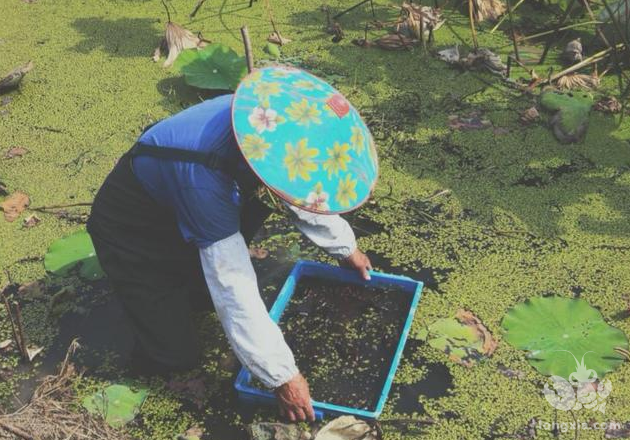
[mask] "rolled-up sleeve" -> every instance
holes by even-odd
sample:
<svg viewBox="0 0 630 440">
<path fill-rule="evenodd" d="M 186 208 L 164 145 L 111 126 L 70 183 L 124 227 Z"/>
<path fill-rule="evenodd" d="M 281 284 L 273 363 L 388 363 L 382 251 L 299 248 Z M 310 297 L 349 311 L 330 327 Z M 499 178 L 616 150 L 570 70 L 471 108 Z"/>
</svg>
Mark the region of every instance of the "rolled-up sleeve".
<svg viewBox="0 0 630 440">
<path fill-rule="evenodd" d="M 199 250 L 205 278 L 217 313 L 234 353 L 243 365 L 266 386 L 275 388 L 287 382 L 298 373 L 293 355 L 276 323 L 271 319 L 262 300 L 258 289 L 256 275 L 250 259 L 248 249 L 240 232 Z"/>
<path fill-rule="evenodd" d="M 317 214 L 309 212 L 288 204 L 286 204 L 292 214 L 292 219 L 297 228 L 315 244 L 334 257 L 344 259 L 350 256 L 357 249 L 356 239 L 353 231 L 348 222 L 338 215 L 329 215 Z"/>
</svg>

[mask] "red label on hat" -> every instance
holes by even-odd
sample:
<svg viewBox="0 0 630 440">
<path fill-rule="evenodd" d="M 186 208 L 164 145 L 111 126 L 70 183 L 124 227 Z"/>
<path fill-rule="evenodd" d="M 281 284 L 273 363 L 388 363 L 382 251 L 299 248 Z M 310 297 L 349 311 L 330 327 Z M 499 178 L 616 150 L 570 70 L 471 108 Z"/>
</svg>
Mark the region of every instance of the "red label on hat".
<svg viewBox="0 0 630 440">
<path fill-rule="evenodd" d="M 348 101 L 340 94 L 335 94 L 326 101 L 328 105 L 334 112 L 340 119 L 349 112 L 350 108 Z"/>
</svg>

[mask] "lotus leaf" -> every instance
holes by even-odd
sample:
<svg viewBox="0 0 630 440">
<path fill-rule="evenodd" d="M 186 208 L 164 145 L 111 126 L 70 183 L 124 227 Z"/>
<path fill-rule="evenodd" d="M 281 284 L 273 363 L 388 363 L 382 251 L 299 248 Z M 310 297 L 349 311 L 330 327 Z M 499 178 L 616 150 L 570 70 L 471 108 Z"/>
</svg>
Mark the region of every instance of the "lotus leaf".
<svg viewBox="0 0 630 440">
<path fill-rule="evenodd" d="M 93 244 L 89 235 L 86 231 L 82 230 L 75 233 L 55 241 L 50 247 L 45 257 L 44 262 L 46 270 L 57 275 L 63 276 L 79 265 L 79 274 L 82 278 L 90 280 L 96 280 L 104 277 L 105 275 L 98 261 Z"/>
<path fill-rule="evenodd" d="M 270 55 L 275 59 L 276 59 L 280 58 L 281 54 L 281 52 L 279 46 L 275 44 L 271 43 L 267 43 L 264 49 L 265 52 Z"/>
<path fill-rule="evenodd" d="M 580 141 L 586 132 L 588 125 L 590 111 L 593 105 L 593 98 L 590 94 L 583 92 L 574 93 L 572 92 L 563 93 L 552 90 L 546 90 L 541 95 L 540 102 L 545 109 L 556 112 L 553 117 L 551 122 L 555 136 L 560 141 L 565 143 L 576 142 Z"/>
<path fill-rule="evenodd" d="M 97 414 L 103 417 L 108 424 L 113 427 L 120 427 L 133 420 L 138 413 L 148 393 L 146 389 L 141 389 L 134 391 L 127 386 L 118 384 L 113 384 L 104 389 L 84 398 L 82 404 L 85 409 L 92 414 Z"/>
<path fill-rule="evenodd" d="M 478 318 L 468 311 L 460 310 L 454 318 L 442 318 L 434 322 L 420 332 L 416 337 L 427 341 L 431 347 L 446 352 L 451 360 L 466 366 L 471 366 L 484 357 L 490 356 L 496 347 L 496 343 L 492 336 Z"/>
<path fill-rule="evenodd" d="M 184 75 L 185 82 L 189 85 L 206 89 L 231 90 L 235 90 L 241 79 L 246 75 L 247 71 L 246 60 L 230 48 L 221 44 L 215 43 L 207 46 L 201 50 L 193 49 L 184 50 L 178 57 L 174 65 L 175 68 Z"/>
<path fill-rule="evenodd" d="M 506 340 L 515 347 L 527 351 L 529 363 L 544 375 L 554 375 L 569 379 L 572 374 L 580 374 L 583 362 L 589 370 L 595 370 L 599 379 L 623 363 L 623 357 L 615 351 L 615 347 L 628 348 L 628 338 L 622 331 L 606 323 L 599 311 L 588 304 L 585 300 L 557 297 L 539 297 L 530 299 L 512 308 L 505 316 L 502 323 Z"/>
</svg>

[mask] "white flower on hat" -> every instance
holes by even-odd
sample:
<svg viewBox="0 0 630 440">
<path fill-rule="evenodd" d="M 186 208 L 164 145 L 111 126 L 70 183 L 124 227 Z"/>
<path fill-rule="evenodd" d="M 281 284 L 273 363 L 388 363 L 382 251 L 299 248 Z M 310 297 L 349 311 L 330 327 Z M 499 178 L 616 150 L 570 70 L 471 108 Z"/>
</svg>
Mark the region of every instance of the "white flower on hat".
<svg viewBox="0 0 630 440">
<path fill-rule="evenodd" d="M 278 116 L 276 111 L 272 109 L 268 108 L 266 109 L 262 107 L 255 107 L 251 113 L 248 118 L 249 123 L 254 127 L 259 134 L 265 131 L 273 132 L 277 128 Z"/>
</svg>

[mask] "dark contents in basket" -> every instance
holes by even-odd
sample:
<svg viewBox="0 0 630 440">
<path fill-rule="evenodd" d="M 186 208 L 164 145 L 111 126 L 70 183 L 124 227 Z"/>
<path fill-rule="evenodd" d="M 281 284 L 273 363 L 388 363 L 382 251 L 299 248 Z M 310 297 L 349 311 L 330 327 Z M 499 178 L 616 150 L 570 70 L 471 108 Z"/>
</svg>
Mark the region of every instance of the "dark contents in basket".
<svg viewBox="0 0 630 440">
<path fill-rule="evenodd" d="M 318 401 L 374 411 L 386 379 L 406 320 L 413 295 L 392 287 L 369 287 L 305 276 L 301 278 L 280 322 L 286 341 L 293 351 L 299 368 L 308 381 L 311 389 L 312 398 Z"/>
</svg>

